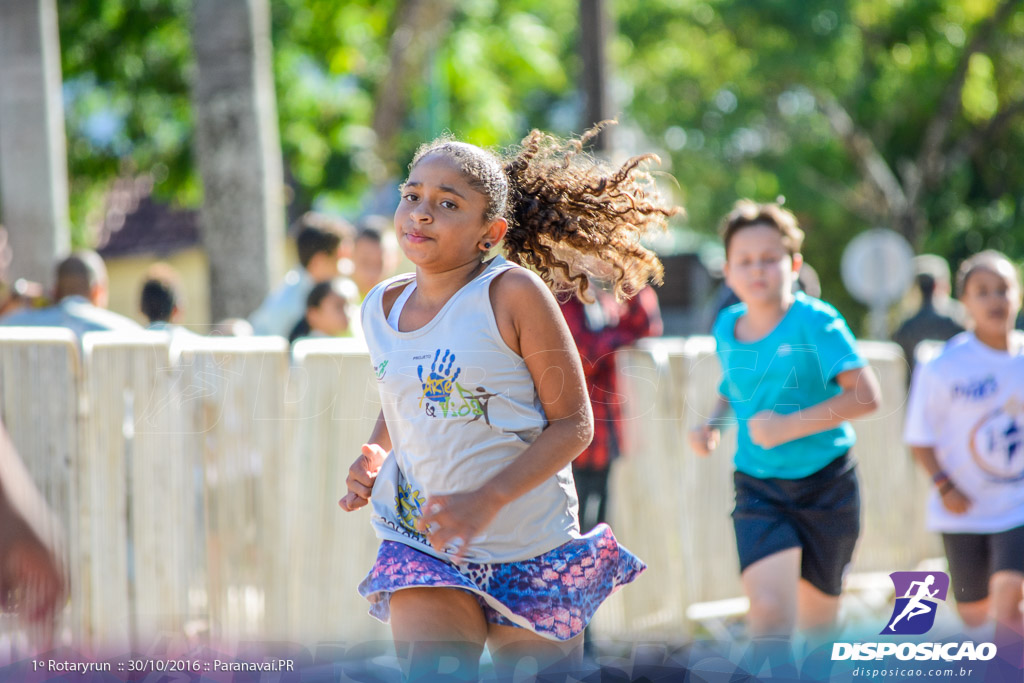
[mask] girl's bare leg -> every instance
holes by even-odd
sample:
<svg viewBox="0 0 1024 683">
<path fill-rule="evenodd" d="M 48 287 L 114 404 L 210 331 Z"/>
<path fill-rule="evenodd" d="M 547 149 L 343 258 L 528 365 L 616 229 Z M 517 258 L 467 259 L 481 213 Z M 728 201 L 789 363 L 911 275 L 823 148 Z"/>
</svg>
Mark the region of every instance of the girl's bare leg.
<svg viewBox="0 0 1024 683">
<path fill-rule="evenodd" d="M 401 589 L 392 594 L 390 603 L 392 632 L 399 658 L 409 663 L 405 678 L 410 681 L 429 681 L 442 679 L 452 681 L 476 681 L 479 677 L 479 661 L 488 632 L 483 610 L 475 597 L 466 591 L 450 588 L 428 588 Z"/>
<path fill-rule="evenodd" d="M 487 646 L 491 654 L 497 676 L 499 681 L 529 680 L 545 671 L 575 673 L 579 671 L 582 663 L 583 634 L 566 641 L 555 641 L 544 638 L 526 629 L 494 624 L 488 624 Z"/>
</svg>

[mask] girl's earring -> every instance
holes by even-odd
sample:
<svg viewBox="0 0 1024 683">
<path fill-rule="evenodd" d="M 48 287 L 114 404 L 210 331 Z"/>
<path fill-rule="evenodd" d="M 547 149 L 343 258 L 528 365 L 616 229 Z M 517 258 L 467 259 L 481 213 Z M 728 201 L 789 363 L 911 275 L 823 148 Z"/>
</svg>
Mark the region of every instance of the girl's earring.
<svg viewBox="0 0 1024 683">
<path fill-rule="evenodd" d="M 491 243 L 489 242 L 485 242 L 484 244 L 484 248 L 486 249 L 490 249 L 491 247 Z"/>
</svg>

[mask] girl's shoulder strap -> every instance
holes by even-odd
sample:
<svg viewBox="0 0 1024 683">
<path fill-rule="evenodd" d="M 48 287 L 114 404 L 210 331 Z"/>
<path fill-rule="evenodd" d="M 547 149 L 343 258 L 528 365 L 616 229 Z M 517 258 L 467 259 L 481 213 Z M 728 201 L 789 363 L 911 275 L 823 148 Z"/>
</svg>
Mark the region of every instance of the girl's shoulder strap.
<svg viewBox="0 0 1024 683">
<path fill-rule="evenodd" d="M 383 294 L 392 287 L 415 280 L 415 273 L 403 273 L 392 277 L 374 286 L 367 294 L 363 300 L 361 307 L 361 318 L 365 321 L 368 315 L 374 313 L 379 312 L 383 318 L 382 303 Z"/>
<path fill-rule="evenodd" d="M 491 260 L 483 272 L 477 276 L 476 281 L 481 284 L 486 283 L 489 285 L 495 278 L 505 272 L 523 267 L 509 261 L 502 256 L 498 255 Z"/>
<path fill-rule="evenodd" d="M 507 272 L 524 269 L 520 265 L 510 262 L 502 256 L 498 255 L 489 262 L 483 272 L 480 273 L 466 289 L 466 297 L 474 303 L 471 305 L 480 305 L 485 307 L 489 310 L 491 306 L 491 290 L 497 278 Z"/>
<path fill-rule="evenodd" d="M 391 302 L 389 310 L 385 311 L 387 321 L 390 327 L 395 330 L 399 330 L 399 319 L 403 308 L 411 296 L 416 287 L 416 281 L 413 279 L 404 284 L 402 289 L 397 294 Z M 386 290 L 382 296 L 382 300 L 390 292 Z M 386 305 L 388 301 L 384 300 L 382 304 Z"/>
<path fill-rule="evenodd" d="M 415 280 L 415 272 L 409 272 L 396 275 L 381 282 L 374 286 L 366 295 L 364 302 L 368 301 L 373 297 L 382 297 L 385 291 L 386 291 L 394 286 Z"/>
</svg>

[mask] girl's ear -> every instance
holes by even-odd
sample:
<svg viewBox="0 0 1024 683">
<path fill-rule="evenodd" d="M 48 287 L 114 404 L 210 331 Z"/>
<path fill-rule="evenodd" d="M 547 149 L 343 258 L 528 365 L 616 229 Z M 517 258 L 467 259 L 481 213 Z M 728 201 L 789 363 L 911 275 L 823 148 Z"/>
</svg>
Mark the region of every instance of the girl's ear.
<svg viewBox="0 0 1024 683">
<path fill-rule="evenodd" d="M 493 220 L 488 226 L 483 238 L 481 246 L 484 251 L 488 250 L 503 239 L 508 229 L 508 223 L 505 218 L 500 217 Z"/>
</svg>

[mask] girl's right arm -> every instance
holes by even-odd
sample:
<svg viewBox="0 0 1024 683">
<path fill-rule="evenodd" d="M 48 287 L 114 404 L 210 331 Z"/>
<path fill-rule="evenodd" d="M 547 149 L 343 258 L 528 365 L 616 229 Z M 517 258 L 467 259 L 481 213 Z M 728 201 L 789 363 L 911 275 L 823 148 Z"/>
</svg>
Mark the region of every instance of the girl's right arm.
<svg viewBox="0 0 1024 683">
<path fill-rule="evenodd" d="M 721 435 L 718 425 L 730 409 L 730 404 L 727 398 L 719 394 L 711 415 L 705 422 L 691 430 L 689 434 L 689 439 L 691 447 L 698 456 L 706 456 L 717 447 L 720 441 Z"/>
<path fill-rule="evenodd" d="M 351 466 L 346 481 L 348 492 L 339 502 L 339 506 L 346 511 L 353 511 L 366 505 L 369 501 L 377 474 L 392 445 L 386 422 L 381 410 L 368 442 L 362 446 L 362 453 Z"/>
<path fill-rule="evenodd" d="M 386 422 L 382 410 L 379 414 L 374 427 L 368 440 L 368 444 L 375 444 L 381 447 L 386 453 L 392 449 L 392 444 Z"/>
<path fill-rule="evenodd" d="M 973 502 L 957 488 L 954 481 L 943 470 L 936 456 L 934 444 L 941 442 L 937 425 L 943 425 L 949 410 L 949 403 L 939 398 L 946 395 L 935 382 L 934 361 L 916 366 L 912 380 L 908 398 L 904 438 L 916 461 L 932 480 L 937 487 L 943 506 L 953 514 L 964 514 Z"/>
<path fill-rule="evenodd" d="M 955 484 L 941 468 L 937 460 L 934 448 L 927 446 L 919 446 L 911 445 L 910 448 L 915 459 L 937 486 L 942 503 L 946 509 L 955 514 L 963 514 L 970 508 L 972 501 L 957 488 Z"/>
</svg>

